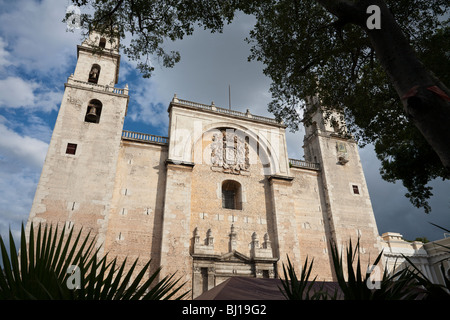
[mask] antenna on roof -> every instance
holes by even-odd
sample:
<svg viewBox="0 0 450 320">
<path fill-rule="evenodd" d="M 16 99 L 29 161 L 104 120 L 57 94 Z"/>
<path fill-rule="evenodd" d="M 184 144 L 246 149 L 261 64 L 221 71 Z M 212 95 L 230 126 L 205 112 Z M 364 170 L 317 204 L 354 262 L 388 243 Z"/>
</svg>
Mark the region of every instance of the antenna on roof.
<svg viewBox="0 0 450 320">
<path fill-rule="evenodd" d="M 231 110 L 231 93 L 230 84 L 229 87 L 229 110 Z"/>
</svg>

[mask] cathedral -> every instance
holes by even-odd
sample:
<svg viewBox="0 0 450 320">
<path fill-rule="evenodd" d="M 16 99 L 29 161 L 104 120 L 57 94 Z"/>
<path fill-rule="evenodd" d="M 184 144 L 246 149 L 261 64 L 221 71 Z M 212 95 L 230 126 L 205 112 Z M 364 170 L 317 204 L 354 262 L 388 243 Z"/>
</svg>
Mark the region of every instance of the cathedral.
<svg viewBox="0 0 450 320">
<path fill-rule="evenodd" d="M 363 261 L 373 261 L 383 247 L 383 238 L 379 236 L 356 142 L 345 131 L 345 124 L 337 122 L 332 125 L 325 121 L 320 109 L 314 115 L 311 124 L 306 126 L 303 144 L 305 160 L 289 159 L 286 146 L 285 125 L 274 119 L 215 106 L 181 99 L 175 95 L 168 105 L 169 127 L 167 137 L 123 130 L 129 99 L 128 87 L 117 88 L 120 59 L 117 41 L 111 41 L 93 32 L 77 49 L 77 64 L 74 72 L 68 79 L 30 214 L 28 224 L 42 222 L 64 225 L 68 228 L 80 228 L 95 235 L 100 252 L 129 261 L 138 258 L 142 266 L 151 258 L 153 271 L 161 265 L 163 275 L 175 273 L 185 281 L 194 298 L 231 277 L 277 278 L 288 258 L 298 270 L 307 257 L 314 260 L 313 273 L 320 281 L 333 281 L 330 241 L 343 246 L 360 238 L 360 253 Z M 318 103 L 317 99 L 310 99 L 309 104 Z"/>
</svg>

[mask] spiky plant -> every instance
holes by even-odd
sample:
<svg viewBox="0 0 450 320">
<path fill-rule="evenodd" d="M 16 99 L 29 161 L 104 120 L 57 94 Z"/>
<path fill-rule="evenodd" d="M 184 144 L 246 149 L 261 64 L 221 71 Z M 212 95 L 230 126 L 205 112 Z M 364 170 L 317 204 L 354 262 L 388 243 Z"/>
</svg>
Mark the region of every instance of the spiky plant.
<svg viewBox="0 0 450 320">
<path fill-rule="evenodd" d="M 313 260 L 308 264 L 308 257 L 306 257 L 301 273 L 300 278 L 298 278 L 293 265 L 287 256 L 287 266 L 283 264 L 284 279 L 281 279 L 282 287 L 284 288 L 278 287 L 287 300 L 314 300 L 327 299 L 327 294 L 321 289 L 323 288 L 315 289 L 314 287 L 316 280 L 315 276 L 311 281 L 310 278 L 313 264 Z"/>
<path fill-rule="evenodd" d="M 156 281 L 161 269 L 160 267 L 144 281 L 145 275 L 149 273 L 150 260 L 148 261 L 132 282 L 130 281 L 137 265 L 137 258 L 129 270 L 125 273 L 126 258 L 119 267 L 115 258 L 108 262 L 107 255 L 100 257 L 98 249 L 95 249 L 95 238 L 88 235 L 82 240 L 82 229 L 74 239 L 73 228 L 67 233 L 65 226 L 60 233 L 57 226 L 54 231 L 52 226 L 45 225 L 43 229 L 40 223 L 36 234 L 32 223 L 27 243 L 23 224 L 21 230 L 20 252 L 17 251 L 11 231 L 9 233 L 9 253 L 0 235 L 0 246 L 3 268 L 0 272 L 0 299 L 17 299 L 100 300 L 130 300 L 135 299 L 150 300 L 183 299 L 189 292 L 180 292 L 185 283 L 180 283 L 180 279 L 175 279 L 174 275 L 166 276 L 162 280 Z"/>
<path fill-rule="evenodd" d="M 362 269 L 359 253 L 359 240 L 354 248 L 350 239 L 346 252 L 345 264 L 343 258 L 343 252 L 339 253 L 337 246 L 333 243 L 330 243 L 333 266 L 339 289 L 332 292 L 324 290 L 323 285 L 317 289 L 315 285 L 316 277 L 310 280 L 311 273 L 313 262 L 308 263 L 308 257 L 305 262 L 299 279 L 288 257 L 287 266 L 283 264 L 284 278 L 282 281 L 283 288 L 280 289 L 287 300 L 342 300 L 406 300 L 419 298 L 423 298 L 426 293 L 417 277 L 418 273 L 413 270 L 405 269 L 388 273 L 386 268 L 380 279 L 375 279 L 378 283 L 374 283 L 368 268 Z M 371 265 L 377 267 L 382 257 L 382 251 Z"/>
<path fill-rule="evenodd" d="M 407 300 L 419 298 L 423 292 L 419 289 L 415 272 L 408 269 L 404 269 L 388 273 L 386 267 L 381 278 L 377 280 L 376 286 L 372 281 L 370 272 L 368 272 L 370 264 L 363 270 L 361 264 L 359 252 L 359 238 L 354 249 L 350 238 L 346 253 L 346 264 L 343 263 L 342 254 L 334 243 L 331 244 L 332 259 L 335 273 L 344 300 Z M 377 268 L 382 256 L 381 251 L 371 266 Z"/>
</svg>

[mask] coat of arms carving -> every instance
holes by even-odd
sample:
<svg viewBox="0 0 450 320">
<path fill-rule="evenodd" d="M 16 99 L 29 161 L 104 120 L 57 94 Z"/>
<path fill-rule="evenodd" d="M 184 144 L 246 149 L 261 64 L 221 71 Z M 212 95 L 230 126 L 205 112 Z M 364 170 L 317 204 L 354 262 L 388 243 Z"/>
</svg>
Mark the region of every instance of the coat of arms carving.
<svg viewBox="0 0 450 320">
<path fill-rule="evenodd" d="M 242 136 L 238 134 L 232 129 L 224 129 L 213 134 L 211 146 L 211 161 L 213 170 L 221 169 L 224 172 L 238 174 L 244 174 L 249 171 L 250 164 L 249 163 L 249 151 L 248 142 Z"/>
</svg>

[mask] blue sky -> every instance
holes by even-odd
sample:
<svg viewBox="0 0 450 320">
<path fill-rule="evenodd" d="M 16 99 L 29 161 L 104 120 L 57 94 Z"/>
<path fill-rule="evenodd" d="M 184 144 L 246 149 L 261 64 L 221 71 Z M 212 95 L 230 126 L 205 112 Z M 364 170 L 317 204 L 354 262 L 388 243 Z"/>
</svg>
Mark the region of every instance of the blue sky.
<svg viewBox="0 0 450 320">
<path fill-rule="evenodd" d="M 74 70 L 76 62 L 76 46 L 82 41 L 80 31 L 66 32 L 66 25 L 61 22 L 70 2 L 66 1 L 46 0 L 38 1 L 30 0 L 8 1 L 0 0 L 0 234 L 5 238 L 10 227 L 16 235 L 20 228 L 20 224 L 27 220 L 64 90 L 64 83 Z M 135 63 L 129 61 L 122 55 L 118 87 L 123 88 L 127 83 L 130 90 L 130 103 L 124 129 L 167 136 L 168 117 L 167 107 L 175 92 L 180 98 L 207 104 L 213 101 L 219 106 L 228 107 L 228 86 L 231 85 L 231 102 L 234 109 L 242 111 L 249 109 L 254 114 L 269 116 L 267 105 L 271 98 L 269 92 L 270 80 L 262 74 L 263 65 L 255 62 L 247 62 L 250 46 L 244 41 L 254 21 L 251 17 L 241 16 L 232 24 L 226 27 L 223 34 L 211 34 L 200 29 L 182 41 L 167 44 L 168 48 L 180 50 L 181 62 L 171 69 L 164 69 L 154 62 L 156 68 L 154 76 L 144 80 L 135 69 Z M 361 150 L 361 158 L 380 234 L 389 231 L 398 232 L 408 239 L 425 236 L 431 240 L 443 238 L 443 232 L 427 223 L 431 222 L 450 228 L 450 182 L 432 181 L 434 196 L 430 201 L 433 211 L 427 215 L 421 210 L 414 208 L 404 196 L 406 191 L 400 183 L 393 184 L 382 181 L 379 174 L 379 165 L 372 148 L 369 146 Z M 297 133 L 286 132 L 290 158 L 302 158 L 303 129 Z"/>
</svg>

